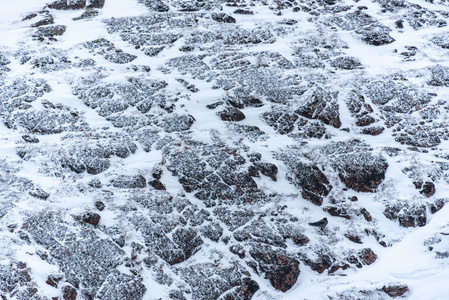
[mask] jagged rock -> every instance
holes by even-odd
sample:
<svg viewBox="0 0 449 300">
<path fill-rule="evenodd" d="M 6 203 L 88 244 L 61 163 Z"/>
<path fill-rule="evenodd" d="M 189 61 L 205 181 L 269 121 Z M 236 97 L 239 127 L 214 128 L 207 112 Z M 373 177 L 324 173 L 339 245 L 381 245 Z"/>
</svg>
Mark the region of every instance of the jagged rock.
<svg viewBox="0 0 449 300">
<path fill-rule="evenodd" d="M 22 138 L 23 139 L 28 143 L 39 143 L 39 139 L 33 136 L 27 135 L 23 135 Z"/>
<path fill-rule="evenodd" d="M 238 109 L 234 107 L 229 107 L 224 110 L 217 113 L 218 116 L 224 121 L 240 121 L 244 119 L 245 119 L 245 115 Z"/>
<path fill-rule="evenodd" d="M 300 115 L 310 119 L 316 119 L 320 120 L 326 124 L 330 125 L 336 128 L 341 128 L 341 123 L 339 115 L 339 107 L 332 95 L 332 94 L 320 87 L 316 88 L 307 92 L 303 96 L 305 103 L 298 109 L 295 112 Z"/>
<path fill-rule="evenodd" d="M 273 181 L 277 181 L 277 174 L 278 170 L 277 166 L 271 163 L 256 162 L 255 165 L 256 168 L 264 175 L 270 177 Z"/>
<path fill-rule="evenodd" d="M 169 133 L 173 132 L 189 130 L 195 121 L 194 117 L 190 115 L 185 115 L 179 116 L 175 114 L 166 119 L 163 126 L 164 130 Z"/>
<path fill-rule="evenodd" d="M 367 248 L 362 250 L 361 250 L 358 255 L 362 262 L 363 263 L 367 265 L 371 265 L 373 263 L 377 260 L 377 256 L 371 249 Z"/>
<path fill-rule="evenodd" d="M 298 161 L 293 157 L 284 156 L 282 159 L 287 165 L 291 171 L 287 175 L 288 180 L 293 183 L 296 187 L 301 188 L 303 197 L 309 200 L 313 203 L 319 206 L 323 203 L 323 198 L 327 196 L 332 188 L 327 178 L 321 170 L 317 166 L 305 164 L 305 163 Z"/>
<path fill-rule="evenodd" d="M 323 253 L 317 253 L 315 254 L 319 257 L 313 260 L 308 258 L 304 259 L 304 263 L 310 267 L 313 270 L 321 274 L 332 266 L 335 259 L 328 255 Z"/>
<path fill-rule="evenodd" d="M 329 206 L 323 208 L 323 211 L 327 212 L 332 216 L 341 217 L 347 219 L 351 219 L 351 218 L 347 211 L 344 207 L 338 206 Z"/>
<path fill-rule="evenodd" d="M 58 36 L 62 36 L 65 32 L 67 27 L 64 25 L 53 25 L 55 26 L 39 27 L 36 32 L 33 36 L 33 38 L 41 42 L 46 40 L 47 39 L 51 41 L 55 41 L 58 40 L 54 37 Z"/>
<path fill-rule="evenodd" d="M 121 273 L 118 271 L 114 271 L 108 276 L 100 289 L 96 295 L 97 299 L 135 299 L 137 300 L 142 299 L 147 289 L 142 282 L 142 280 L 135 276 L 132 276 Z"/>
<path fill-rule="evenodd" d="M 232 253 L 240 257 L 241 259 L 245 258 L 245 252 L 244 248 L 240 245 L 231 245 L 229 249 L 231 253 Z"/>
<path fill-rule="evenodd" d="M 217 223 L 214 223 L 201 227 L 200 231 L 201 229 L 202 234 L 213 241 L 218 242 L 221 237 L 222 237 L 223 233 L 223 228 Z"/>
<path fill-rule="evenodd" d="M 234 23 L 236 22 L 235 18 L 224 13 L 212 13 L 211 16 L 213 20 L 218 22 L 225 23 Z"/>
<path fill-rule="evenodd" d="M 345 57 L 339 57 L 331 61 L 330 64 L 333 67 L 337 69 L 347 70 L 351 70 L 358 69 L 362 68 L 361 63 L 357 58 L 353 57 L 343 56 Z"/>
<path fill-rule="evenodd" d="M 83 9 L 86 5 L 86 0 L 58 0 L 48 5 L 48 7 L 52 9 L 63 10 L 72 10 Z"/>
<path fill-rule="evenodd" d="M 382 291 L 384 292 L 389 296 L 393 298 L 399 297 L 404 295 L 409 289 L 408 286 L 403 284 L 399 285 L 395 285 L 389 284 L 391 285 L 386 285 L 382 287 Z"/>
<path fill-rule="evenodd" d="M 262 116 L 265 121 L 276 130 L 280 134 L 285 134 L 289 133 L 293 131 L 295 122 L 297 121 L 299 117 L 298 115 L 294 113 L 282 112 L 267 112 L 262 115 Z"/>
<path fill-rule="evenodd" d="M 371 154 L 369 146 L 360 140 L 355 139 L 350 141 L 333 143 L 328 146 L 324 149 L 324 153 L 329 156 L 333 168 L 339 172 L 338 176 L 347 187 L 360 192 L 373 192 L 383 180 L 388 167 L 387 161 L 381 156 L 375 156 Z"/>
<path fill-rule="evenodd" d="M 398 203 L 394 205 L 390 205 L 384 210 L 384 214 L 388 219 L 393 220 L 398 220 L 400 226 L 405 227 L 417 227 L 415 226 L 421 227 L 425 226 L 427 222 L 427 218 L 426 207 L 418 205 L 416 206 L 411 206 L 407 203 L 403 204 L 402 203 Z"/>
<path fill-rule="evenodd" d="M 30 274 L 30 270 L 25 263 L 21 262 L 13 262 L 9 265 L 5 264 L 0 265 L 0 291 L 4 294 L 10 294 L 14 296 L 19 299 L 32 299 L 34 295 L 38 292 L 37 288 L 34 286 L 36 285 L 32 280 Z"/>
<path fill-rule="evenodd" d="M 265 273 L 265 277 L 269 280 L 273 287 L 284 292 L 285 292 L 292 288 L 296 282 L 300 274 L 299 265 L 299 261 L 272 250 L 266 247 L 257 247 L 250 250 L 251 257 L 256 260 L 258 267 L 261 272 Z"/>
<path fill-rule="evenodd" d="M 184 257 L 185 261 L 198 251 L 203 243 L 203 241 L 192 228 L 178 228 L 173 234 L 173 240 L 178 246 L 182 250 Z"/>
<path fill-rule="evenodd" d="M 435 186 L 433 182 L 425 182 L 420 193 L 426 196 L 426 197 L 430 197 L 434 195 L 435 191 Z"/>
<path fill-rule="evenodd" d="M 165 186 L 160 180 L 156 179 L 154 180 L 150 181 L 147 183 L 155 189 L 158 190 L 166 190 L 166 187 Z"/>
<path fill-rule="evenodd" d="M 112 185 L 117 188 L 128 189 L 141 188 L 145 188 L 146 186 L 146 179 L 141 175 L 130 176 L 124 175 L 122 175 L 112 180 L 111 181 Z"/>
<path fill-rule="evenodd" d="M 71 285 L 65 285 L 63 288 L 63 299 L 66 300 L 76 300 L 78 295 L 76 288 Z"/>
<path fill-rule="evenodd" d="M 99 214 L 91 212 L 86 212 L 81 218 L 84 223 L 87 223 L 95 226 L 99 224 L 101 218 Z"/>
<path fill-rule="evenodd" d="M 38 187 L 33 187 L 29 192 L 30 195 L 37 198 L 44 200 L 48 199 L 50 195 L 50 194 L 45 191 L 42 189 Z"/>
<path fill-rule="evenodd" d="M 99 211 L 103 211 L 105 207 L 105 204 L 101 201 L 97 201 L 95 202 L 95 206 Z"/>
</svg>

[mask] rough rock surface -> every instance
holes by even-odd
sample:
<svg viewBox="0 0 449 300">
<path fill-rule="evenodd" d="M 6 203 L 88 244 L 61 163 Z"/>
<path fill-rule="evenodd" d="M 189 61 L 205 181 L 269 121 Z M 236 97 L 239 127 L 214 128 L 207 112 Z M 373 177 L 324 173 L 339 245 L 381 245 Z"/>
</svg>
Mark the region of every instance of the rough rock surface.
<svg viewBox="0 0 449 300">
<path fill-rule="evenodd" d="M 40 1 L 23 0 L 0 9 L 0 295 L 2 299 L 32 300 L 75 299 L 227 299 L 312 299 L 385 299 L 391 297 L 431 298 L 427 270 L 432 269 L 432 281 L 445 282 L 449 255 L 446 196 L 449 180 L 449 97 L 447 13 L 448 1 L 397 0 L 393 1 L 291 0 L 56 0 Z M 391 281 L 391 274 L 409 274 L 405 282 Z M 308 225 L 327 218 L 326 227 Z M 413 263 L 404 260 L 404 251 L 412 255 Z M 449 294 L 447 286 L 441 287 L 440 294 Z M 361 268 L 365 268 L 362 282 L 358 276 Z M 395 263 L 385 265 L 385 256 Z"/>
</svg>

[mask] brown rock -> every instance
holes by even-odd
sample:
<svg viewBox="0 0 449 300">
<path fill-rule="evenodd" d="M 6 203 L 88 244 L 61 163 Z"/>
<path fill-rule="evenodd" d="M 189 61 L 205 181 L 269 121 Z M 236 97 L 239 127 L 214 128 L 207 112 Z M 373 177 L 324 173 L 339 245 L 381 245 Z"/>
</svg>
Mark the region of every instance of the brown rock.
<svg viewBox="0 0 449 300">
<path fill-rule="evenodd" d="M 421 191 L 419 192 L 422 194 L 427 197 L 430 197 L 434 195 L 435 191 L 435 187 L 434 183 L 430 182 L 425 182 Z"/>
<path fill-rule="evenodd" d="M 69 285 L 67 285 L 63 287 L 63 299 L 66 300 L 76 300 L 78 293 L 77 295 L 77 291 L 73 286 Z"/>
<path fill-rule="evenodd" d="M 360 212 L 364 217 L 366 221 L 370 222 L 372 221 L 372 217 L 368 211 L 364 208 L 363 207 L 360 211 Z"/>
<path fill-rule="evenodd" d="M 82 220 L 84 222 L 95 226 L 98 225 L 101 218 L 99 214 L 90 212 L 88 212 L 83 215 Z"/>
<path fill-rule="evenodd" d="M 149 181 L 148 184 L 157 190 L 166 190 L 166 188 L 164 184 L 162 184 L 162 182 L 160 180 L 156 179 L 155 180 Z"/>
<path fill-rule="evenodd" d="M 238 109 L 234 107 L 229 107 L 224 110 L 217 113 L 223 121 L 241 121 L 241 120 L 245 119 L 245 115 Z"/>
<path fill-rule="evenodd" d="M 382 289 L 382 291 L 386 293 L 388 295 L 393 298 L 399 297 L 406 293 L 409 289 L 407 285 L 390 285 L 388 286 L 384 286 Z"/>
<path fill-rule="evenodd" d="M 365 249 L 364 249 L 359 253 L 359 257 L 362 261 L 363 263 L 367 265 L 371 265 L 373 263 L 377 260 L 377 256 L 371 249 L 367 248 Z"/>
<path fill-rule="evenodd" d="M 332 216 L 341 217 L 346 219 L 350 219 L 350 217 L 345 209 L 341 207 L 332 206 L 328 206 L 323 208 L 323 211 L 327 212 Z"/>
<path fill-rule="evenodd" d="M 56 275 L 52 275 L 48 276 L 46 283 L 53 287 L 57 288 L 58 287 L 58 283 L 62 280 L 62 276 Z"/>
</svg>

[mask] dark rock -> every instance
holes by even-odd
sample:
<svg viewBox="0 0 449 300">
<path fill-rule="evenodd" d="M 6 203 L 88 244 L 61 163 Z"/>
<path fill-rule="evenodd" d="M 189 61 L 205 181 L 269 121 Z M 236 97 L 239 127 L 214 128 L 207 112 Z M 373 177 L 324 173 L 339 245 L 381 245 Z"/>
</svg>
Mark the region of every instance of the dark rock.
<svg viewBox="0 0 449 300">
<path fill-rule="evenodd" d="M 86 212 L 82 217 L 82 221 L 85 223 L 87 223 L 95 226 L 99 224 L 101 218 L 99 214 L 91 212 Z"/>
<path fill-rule="evenodd" d="M 55 25 L 53 26 L 39 27 L 33 36 L 34 39 L 42 42 L 46 40 L 47 39 L 51 41 L 55 41 L 58 40 L 54 37 L 58 36 L 62 36 L 65 32 L 67 27 L 64 25 Z"/>
<path fill-rule="evenodd" d="M 267 112 L 262 115 L 263 119 L 267 122 L 267 124 L 271 126 L 280 134 L 286 134 L 292 132 L 294 129 L 294 125 L 298 119 L 299 117 L 298 115 L 294 113 L 282 112 Z"/>
<path fill-rule="evenodd" d="M 289 239 L 290 239 L 294 242 L 293 243 L 299 246 L 303 246 L 310 242 L 309 238 L 302 233 L 302 229 L 298 227 L 293 226 L 289 224 L 290 225 L 279 225 L 278 230 L 281 235 L 284 239 L 284 240 Z"/>
<path fill-rule="evenodd" d="M 358 59 L 354 57 L 345 56 L 343 57 L 339 57 L 331 61 L 330 64 L 333 67 L 337 69 L 348 70 L 361 69 L 362 67 L 361 63 Z"/>
<path fill-rule="evenodd" d="M 96 299 L 102 299 L 106 300 L 113 299 L 130 299 L 141 300 L 147 290 L 141 279 L 136 276 L 127 275 L 115 270 L 108 276 L 102 286 L 98 292 L 95 296 Z"/>
<path fill-rule="evenodd" d="M 389 285 L 383 286 L 382 291 L 386 293 L 389 296 L 393 298 L 399 297 L 404 295 L 409 289 L 407 285 L 401 284 L 403 285 Z"/>
<path fill-rule="evenodd" d="M 89 0 L 88 3 L 88 7 L 97 8 L 98 8 L 100 9 L 104 7 L 105 1 L 106 0 Z"/>
<path fill-rule="evenodd" d="M 340 206 L 329 206 L 323 208 L 323 211 L 327 212 L 332 216 L 341 217 L 347 219 L 351 219 L 351 218 L 345 208 Z"/>
<path fill-rule="evenodd" d="M 50 194 L 46 192 L 40 188 L 36 187 L 33 187 L 29 192 L 30 195 L 37 198 L 44 200 L 48 199 L 50 195 Z"/>
<path fill-rule="evenodd" d="M 86 5 L 86 0 L 58 0 L 48 5 L 49 8 L 59 10 L 72 10 L 83 9 Z"/>
<path fill-rule="evenodd" d="M 39 143 L 39 139 L 33 136 L 27 135 L 23 135 L 22 138 L 23 139 L 28 143 Z"/>
<path fill-rule="evenodd" d="M 435 201 L 435 203 L 430 205 L 430 210 L 432 214 L 434 214 L 443 208 L 445 204 L 445 200 L 443 199 L 439 199 Z"/>
<path fill-rule="evenodd" d="M 76 300 L 78 295 L 76 288 L 71 285 L 65 285 L 63 288 L 63 299 L 66 300 Z"/>
<path fill-rule="evenodd" d="M 351 241 L 355 243 L 361 244 L 363 243 L 360 237 L 356 235 L 346 234 L 345 233 L 345 237 L 346 237 Z"/>
<path fill-rule="evenodd" d="M 254 13 L 253 11 L 245 9 L 238 9 L 234 11 L 235 14 L 248 15 L 253 15 Z"/>
<path fill-rule="evenodd" d="M 141 188 L 145 188 L 146 186 L 146 179 L 141 175 L 129 176 L 125 175 L 121 175 L 111 181 L 112 185 L 117 188 L 128 189 Z"/>
<path fill-rule="evenodd" d="M 244 119 L 245 119 L 245 115 L 238 109 L 234 107 L 229 107 L 224 110 L 217 113 L 218 116 L 224 121 L 240 121 Z"/>
<path fill-rule="evenodd" d="M 277 166 L 271 163 L 256 162 L 255 165 L 260 172 L 264 175 L 270 177 L 273 181 L 277 181 L 277 174 L 278 170 Z"/>
<path fill-rule="evenodd" d="M 245 258 L 245 252 L 244 248 L 240 245 L 231 245 L 229 249 L 231 253 L 232 253 L 240 257 L 241 259 Z"/>
<path fill-rule="evenodd" d="M 202 243 L 203 245 L 203 240 L 197 235 L 196 231 L 191 228 L 178 228 L 173 234 L 173 240 L 178 246 L 182 251 L 184 255 L 184 260 L 186 260 L 198 251 L 200 250 Z"/>
<path fill-rule="evenodd" d="M 373 135 L 371 136 L 376 136 L 382 133 L 385 129 L 383 126 L 374 126 L 370 127 L 367 127 L 362 129 L 362 134 Z"/>
<path fill-rule="evenodd" d="M 267 247 L 260 247 L 256 248 L 251 248 L 250 253 L 251 257 L 255 259 L 261 272 L 265 273 L 265 277 L 269 280 L 273 287 L 284 292 L 290 290 L 296 282 L 300 274 L 299 265 L 299 261 L 274 251 Z"/>
<path fill-rule="evenodd" d="M 324 152 L 329 155 L 333 168 L 339 172 L 338 176 L 347 187 L 359 192 L 374 192 L 374 191 L 384 179 L 388 166 L 387 161 L 381 156 L 375 156 L 371 154 L 369 146 L 359 140 L 352 140 L 344 142 L 339 142 L 329 145 Z"/>
<path fill-rule="evenodd" d="M 360 117 L 359 117 L 356 122 L 356 125 L 359 126 L 364 127 L 362 126 L 367 126 L 377 121 L 371 116 L 369 115 L 365 115 Z"/>
<path fill-rule="evenodd" d="M 47 284 L 53 287 L 58 288 L 58 284 L 63 278 L 63 276 L 59 275 L 49 275 L 46 282 Z"/>
<path fill-rule="evenodd" d="M 234 23 L 236 22 L 235 18 L 232 17 L 224 13 L 212 13 L 211 16 L 214 21 L 224 23 Z"/>
<path fill-rule="evenodd" d="M 95 202 L 95 206 L 99 211 L 103 211 L 105 207 L 105 204 L 101 201 L 97 201 Z"/>
<path fill-rule="evenodd" d="M 306 103 L 294 112 L 300 115 L 310 119 L 316 119 L 320 120 L 326 124 L 330 125 L 336 128 L 341 128 L 341 123 L 339 115 L 339 107 L 332 95 L 332 94 L 320 87 L 318 87 L 303 95 Z"/>
<path fill-rule="evenodd" d="M 155 189 L 158 190 L 166 190 L 166 188 L 164 184 L 162 184 L 162 182 L 160 180 L 156 179 L 151 181 L 150 181 L 147 183 Z"/>
<path fill-rule="evenodd" d="M 391 220 L 398 220 L 400 226 L 405 227 L 421 227 L 425 226 L 427 222 L 427 218 L 426 207 L 421 205 L 412 206 L 406 203 L 405 204 L 399 203 L 395 203 L 397 204 L 387 206 L 387 207 L 384 211 L 384 215 Z"/>
<path fill-rule="evenodd" d="M 435 186 L 433 182 L 425 182 L 420 193 L 427 197 L 430 197 L 434 195 L 435 191 Z"/>
<path fill-rule="evenodd" d="M 302 189 L 302 196 L 306 199 L 319 206 L 323 203 L 323 198 L 327 196 L 332 188 L 327 178 L 321 170 L 317 167 L 313 165 L 308 165 L 298 161 L 295 159 L 284 161 L 290 169 L 291 173 L 287 174 L 287 178 L 297 187 Z"/>
<path fill-rule="evenodd" d="M 362 214 L 366 221 L 370 222 L 372 221 L 372 217 L 370 213 L 364 208 L 363 207 L 360 211 L 361 215 Z"/>
<path fill-rule="evenodd" d="M 164 123 L 163 127 L 165 131 L 169 133 L 174 132 L 189 130 L 195 121 L 194 117 L 190 115 L 186 115 L 178 116 L 177 114 L 173 114 L 173 115 L 167 118 Z"/>
<path fill-rule="evenodd" d="M 313 260 L 308 258 L 304 259 L 304 263 L 310 267 L 313 270 L 321 274 L 326 270 L 330 268 L 333 264 L 334 259 L 330 256 L 326 254 L 322 253 L 315 253 L 318 258 L 314 258 Z"/>
<path fill-rule="evenodd" d="M 222 237 L 223 233 L 223 229 L 219 224 L 214 222 L 214 223 L 201 227 L 200 232 L 206 237 L 212 240 L 213 241 L 218 242 L 221 237 Z"/>
</svg>

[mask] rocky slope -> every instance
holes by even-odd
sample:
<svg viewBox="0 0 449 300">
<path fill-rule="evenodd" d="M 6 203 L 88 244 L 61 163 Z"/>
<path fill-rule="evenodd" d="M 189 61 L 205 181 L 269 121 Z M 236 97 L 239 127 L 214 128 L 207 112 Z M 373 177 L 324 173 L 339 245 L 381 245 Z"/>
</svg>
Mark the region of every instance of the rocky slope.
<svg viewBox="0 0 449 300">
<path fill-rule="evenodd" d="M 59 0 L 21 0 L 13 5 L 0 0 L 5 9 L 0 14 L 0 260 L 0 292 L 2 299 L 384 299 L 407 296 L 411 299 L 447 299 L 448 254 L 448 184 L 449 36 L 446 31 L 449 8 L 447 1 L 385 0 Z M 308 225 L 325 217 L 329 222 L 324 228 Z"/>
</svg>

